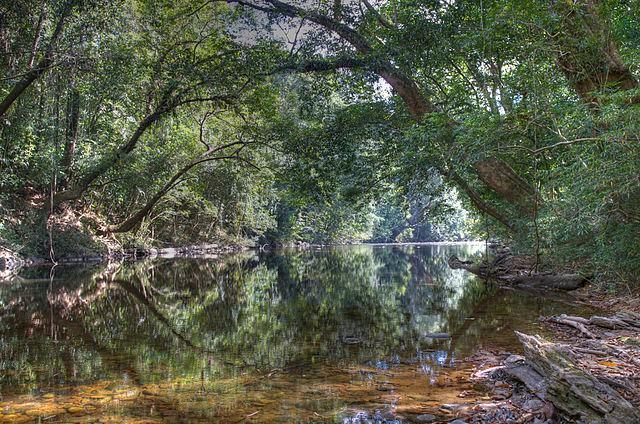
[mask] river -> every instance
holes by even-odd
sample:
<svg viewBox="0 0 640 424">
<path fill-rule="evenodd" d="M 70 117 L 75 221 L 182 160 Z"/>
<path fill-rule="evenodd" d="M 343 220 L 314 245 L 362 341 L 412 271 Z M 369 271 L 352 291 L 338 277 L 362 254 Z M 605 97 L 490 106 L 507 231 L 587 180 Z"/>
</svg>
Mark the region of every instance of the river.
<svg viewBox="0 0 640 424">
<path fill-rule="evenodd" d="M 128 423 L 179 422 L 271 422 L 391 423 L 418 422 L 423 414 L 439 414 L 441 404 L 461 402 L 459 394 L 467 389 L 472 399 L 484 396 L 467 381 L 473 367 L 463 359 L 481 350 L 519 350 L 513 330 L 540 334 L 539 316 L 572 311 L 570 307 L 541 296 L 494 287 L 446 264 L 451 253 L 465 259 L 483 254 L 483 244 L 438 245 L 393 246 L 364 245 L 267 252 L 245 252 L 216 259 L 155 259 L 126 263 L 26 269 L 18 280 L 0 285 L 0 422 L 124 422 Z"/>
</svg>

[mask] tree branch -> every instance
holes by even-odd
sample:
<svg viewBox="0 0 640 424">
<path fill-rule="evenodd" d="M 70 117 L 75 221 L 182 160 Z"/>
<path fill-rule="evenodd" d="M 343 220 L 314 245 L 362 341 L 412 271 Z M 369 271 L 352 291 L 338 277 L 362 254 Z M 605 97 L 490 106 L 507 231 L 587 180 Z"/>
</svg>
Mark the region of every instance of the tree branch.
<svg viewBox="0 0 640 424">
<path fill-rule="evenodd" d="M 388 29 L 395 29 L 396 27 L 393 23 L 388 20 L 374 8 L 368 0 L 362 0 L 362 2 L 365 6 L 376 18 L 380 24 L 384 27 Z"/>
</svg>

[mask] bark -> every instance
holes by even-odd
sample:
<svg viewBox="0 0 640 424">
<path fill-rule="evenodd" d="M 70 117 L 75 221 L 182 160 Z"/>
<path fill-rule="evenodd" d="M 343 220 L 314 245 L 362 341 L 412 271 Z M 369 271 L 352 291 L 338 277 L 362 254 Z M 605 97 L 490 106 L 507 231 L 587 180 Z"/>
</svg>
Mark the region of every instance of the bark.
<svg viewBox="0 0 640 424">
<path fill-rule="evenodd" d="M 451 169 L 445 172 L 457 186 L 464 191 L 474 206 L 480 211 L 492 217 L 502 224 L 511 231 L 515 231 L 516 227 L 508 218 L 481 198 L 481 197 L 458 173 Z"/>
<path fill-rule="evenodd" d="M 581 0 L 574 4 L 564 1 L 556 1 L 553 6 L 554 11 L 562 18 L 563 30 L 556 36 L 555 43 L 559 46 L 558 63 L 570 84 L 583 101 L 590 104 L 597 104 L 597 94 L 605 89 L 617 91 L 637 88 L 638 84 L 636 79 L 622 60 L 617 45 L 613 39 L 609 25 L 599 12 L 599 0 Z M 636 97 L 632 102 L 639 102 L 640 98 Z"/>
<path fill-rule="evenodd" d="M 64 27 L 65 21 L 71 10 L 72 6 L 72 2 L 67 2 L 64 8 L 54 30 L 43 58 L 18 81 L 0 104 L 0 118 L 3 117 L 11 106 L 27 88 L 47 70 L 52 65 L 54 58 L 54 50 L 61 36 Z"/>
<path fill-rule="evenodd" d="M 548 387 L 548 380 L 529 365 L 520 361 L 513 361 L 510 365 L 503 368 L 504 372 L 511 377 L 525 384 L 526 387 L 540 399 L 545 400 Z"/>
<path fill-rule="evenodd" d="M 585 285 L 586 279 L 582 276 L 578 274 L 553 274 L 533 273 L 530 275 L 508 275 L 501 277 L 502 281 L 507 282 L 516 286 L 524 286 L 536 288 L 547 288 L 561 290 L 575 290 Z"/>
<path fill-rule="evenodd" d="M 496 158 L 494 158 L 475 163 L 475 167 L 477 174 L 481 180 L 499 194 L 503 198 L 514 204 L 518 205 L 527 215 L 532 215 L 534 202 L 535 189 L 526 181 L 517 174 L 508 164 Z"/>
<path fill-rule="evenodd" d="M 552 402 L 556 408 L 566 416 L 584 423 L 599 424 L 640 422 L 640 410 L 635 407 L 608 384 L 604 383 L 585 369 L 578 367 L 577 355 L 569 345 L 547 342 L 537 336 L 531 336 L 517 332 L 516 333 L 524 349 L 524 355 L 528 363 L 535 372 L 542 377 L 548 385 L 544 394 L 544 398 Z"/>
<path fill-rule="evenodd" d="M 77 89 L 72 88 L 69 97 L 67 127 L 64 152 L 61 163 L 63 174 L 60 184 L 60 189 L 65 190 L 73 176 L 73 169 L 77 139 L 80 110 L 80 95 Z"/>
<path fill-rule="evenodd" d="M 45 15 L 45 3 L 43 0 L 41 7 L 40 15 L 39 16 L 33 41 L 31 51 L 27 65 L 27 69 L 32 69 L 41 39 L 44 21 Z"/>
<path fill-rule="evenodd" d="M 576 319 L 572 317 L 561 316 L 559 317 L 551 317 L 549 320 L 555 323 L 560 324 L 567 325 L 575 328 L 587 337 L 592 339 L 597 338 L 593 333 L 586 328 L 585 324 L 582 320 Z"/>
</svg>

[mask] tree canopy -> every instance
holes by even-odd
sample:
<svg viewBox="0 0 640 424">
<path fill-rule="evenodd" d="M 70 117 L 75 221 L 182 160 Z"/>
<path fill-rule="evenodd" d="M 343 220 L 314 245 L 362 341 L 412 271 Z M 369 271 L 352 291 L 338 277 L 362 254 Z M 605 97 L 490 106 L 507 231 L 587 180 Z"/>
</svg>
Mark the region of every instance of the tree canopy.
<svg viewBox="0 0 640 424">
<path fill-rule="evenodd" d="M 573 267 L 606 281 L 632 282 L 640 267 L 640 199 L 639 92 L 636 71 L 640 60 L 637 1 L 596 0 L 502 1 L 304 1 L 256 0 L 150 2 L 142 0 L 21 0 L 0 6 L 0 40 L 2 76 L 0 83 L 0 206 L 2 243 L 31 255 L 64 255 L 134 244 L 177 244 L 208 240 L 249 240 L 258 243 L 442 240 L 485 237 L 505 240 L 538 258 L 537 265 Z"/>
</svg>

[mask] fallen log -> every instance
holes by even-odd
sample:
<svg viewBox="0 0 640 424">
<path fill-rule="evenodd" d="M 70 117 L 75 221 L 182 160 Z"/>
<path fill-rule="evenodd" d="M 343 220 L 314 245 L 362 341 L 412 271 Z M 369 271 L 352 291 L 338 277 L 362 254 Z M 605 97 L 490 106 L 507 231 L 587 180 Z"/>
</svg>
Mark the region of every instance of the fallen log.
<svg viewBox="0 0 640 424">
<path fill-rule="evenodd" d="M 505 373 L 511 377 L 521 382 L 533 393 L 541 399 L 545 400 L 548 387 L 547 379 L 532 367 L 523 362 L 524 363 L 516 363 L 509 366 L 504 369 Z"/>
<path fill-rule="evenodd" d="M 524 275 L 504 276 L 500 278 L 501 280 L 508 281 L 515 285 L 520 285 L 538 288 L 548 288 L 560 290 L 574 290 L 583 286 L 585 282 L 585 278 L 577 274 L 554 274 L 550 275 L 544 274 L 534 274 L 530 275 Z"/>
<path fill-rule="evenodd" d="M 586 325 L 590 324 L 590 320 L 586 318 L 575 316 L 571 316 L 564 314 L 562 314 L 558 317 L 565 319 L 575 321 L 580 323 Z"/>
<path fill-rule="evenodd" d="M 621 329 L 628 328 L 630 325 L 626 322 L 622 320 L 615 317 L 607 318 L 609 317 L 595 316 L 590 317 L 590 324 L 609 329 Z"/>
<path fill-rule="evenodd" d="M 473 274 L 486 279 L 492 279 L 515 286 L 522 286 L 534 288 L 565 290 L 574 290 L 584 285 L 586 281 L 584 277 L 577 274 L 561 274 L 539 273 L 531 273 L 529 269 L 523 268 L 521 264 L 514 263 L 513 257 L 505 256 L 499 256 L 489 263 L 486 262 L 474 263 L 470 261 L 463 261 L 453 254 L 448 260 L 448 265 L 453 269 L 463 269 Z"/>
<path fill-rule="evenodd" d="M 628 311 L 619 311 L 621 312 L 616 313 L 616 317 L 629 324 L 635 327 L 640 327 L 640 314 L 634 312 Z"/>
<path fill-rule="evenodd" d="M 597 424 L 630 423 L 640 422 L 640 410 L 634 406 L 610 386 L 599 380 L 587 371 L 580 368 L 576 365 L 578 361 L 570 346 L 565 344 L 547 342 L 537 336 L 531 336 L 521 333 L 515 332 L 523 346 L 526 361 L 539 375 L 543 376 L 547 386 L 544 396 L 564 415 L 568 418 L 583 423 Z M 525 375 L 525 379 L 532 374 L 514 373 L 514 375 Z"/>
<path fill-rule="evenodd" d="M 550 321 L 559 324 L 570 326 L 578 330 L 587 337 L 594 339 L 598 337 L 595 334 L 588 330 L 584 324 L 577 320 L 570 319 L 565 316 L 561 316 L 557 317 L 551 317 L 547 319 Z"/>
</svg>

